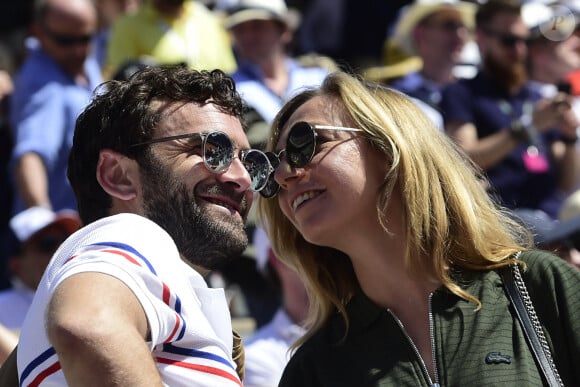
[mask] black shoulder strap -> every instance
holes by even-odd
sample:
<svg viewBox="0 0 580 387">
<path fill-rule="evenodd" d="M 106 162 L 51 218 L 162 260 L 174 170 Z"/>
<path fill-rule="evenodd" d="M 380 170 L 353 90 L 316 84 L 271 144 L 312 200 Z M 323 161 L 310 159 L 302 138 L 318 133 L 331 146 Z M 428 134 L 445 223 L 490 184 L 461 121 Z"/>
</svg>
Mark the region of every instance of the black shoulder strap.
<svg viewBox="0 0 580 387">
<path fill-rule="evenodd" d="M 534 309 L 530 299 L 526 305 L 514 276 L 520 273 L 517 263 L 500 269 L 499 273 L 502 279 L 507 296 L 514 308 L 516 314 L 525 333 L 527 341 L 530 345 L 535 358 L 549 386 L 558 387 L 564 386 L 552 360 L 551 362 L 548 358 L 552 359 L 547 343 L 543 346 L 539 337 L 536 329 L 541 329 L 534 310 L 533 313 L 537 322 L 537 327 L 533 324 L 528 307 Z M 520 286 L 526 286 L 522 278 Z M 547 356 L 545 349 L 549 353 Z"/>
</svg>

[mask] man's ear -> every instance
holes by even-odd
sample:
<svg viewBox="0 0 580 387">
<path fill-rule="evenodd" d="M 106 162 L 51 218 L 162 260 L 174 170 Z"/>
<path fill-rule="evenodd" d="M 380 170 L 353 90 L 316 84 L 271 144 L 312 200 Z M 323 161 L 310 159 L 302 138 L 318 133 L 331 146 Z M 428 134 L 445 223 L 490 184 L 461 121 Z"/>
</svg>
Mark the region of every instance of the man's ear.
<svg viewBox="0 0 580 387">
<path fill-rule="evenodd" d="M 96 174 L 97 179 L 104 191 L 114 198 L 126 201 L 131 200 L 137 197 L 138 191 L 140 186 L 139 169 L 137 162 L 117 152 L 107 149 L 100 151 Z"/>
</svg>

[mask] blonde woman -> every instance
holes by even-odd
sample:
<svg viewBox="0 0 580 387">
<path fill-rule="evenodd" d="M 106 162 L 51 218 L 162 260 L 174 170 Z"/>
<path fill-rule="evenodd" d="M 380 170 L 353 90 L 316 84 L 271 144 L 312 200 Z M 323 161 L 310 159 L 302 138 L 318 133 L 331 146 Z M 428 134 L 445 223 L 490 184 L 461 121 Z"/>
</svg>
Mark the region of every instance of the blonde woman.
<svg viewBox="0 0 580 387">
<path fill-rule="evenodd" d="M 308 332 L 296 345 L 297 349 L 284 372 L 280 386 L 487 385 L 540 385 L 543 378 L 506 296 L 498 270 L 518 261 L 561 377 L 567 385 L 580 385 L 580 367 L 574 366 L 580 357 L 580 271 L 549 253 L 531 250 L 528 235 L 496 206 L 485 191 L 481 175 L 445 135 L 439 132 L 413 103 L 402 94 L 382 87 L 364 84 L 350 75 L 334 72 L 319 89 L 304 91 L 286 103 L 274 122 L 269 146 L 271 162 L 275 169 L 266 188 L 261 191 L 260 210 L 276 253 L 301 274 L 312 296 Z"/>
</svg>

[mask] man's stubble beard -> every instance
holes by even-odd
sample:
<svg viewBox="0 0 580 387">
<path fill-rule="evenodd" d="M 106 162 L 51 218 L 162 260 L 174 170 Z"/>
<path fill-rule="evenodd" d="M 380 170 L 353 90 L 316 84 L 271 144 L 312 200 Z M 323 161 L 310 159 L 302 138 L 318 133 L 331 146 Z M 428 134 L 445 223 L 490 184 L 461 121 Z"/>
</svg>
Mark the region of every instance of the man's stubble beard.
<svg viewBox="0 0 580 387">
<path fill-rule="evenodd" d="M 247 248 L 248 241 L 243 222 L 237 218 L 219 214 L 212 216 L 197 204 L 193 190 L 182 183 L 168 168 L 164 168 L 160 162 L 151 162 L 149 168 L 142 167 L 143 203 L 145 216 L 159 225 L 172 237 L 181 255 L 192 264 L 210 270 L 215 270 L 225 266 L 229 262 L 239 256 Z"/>
</svg>

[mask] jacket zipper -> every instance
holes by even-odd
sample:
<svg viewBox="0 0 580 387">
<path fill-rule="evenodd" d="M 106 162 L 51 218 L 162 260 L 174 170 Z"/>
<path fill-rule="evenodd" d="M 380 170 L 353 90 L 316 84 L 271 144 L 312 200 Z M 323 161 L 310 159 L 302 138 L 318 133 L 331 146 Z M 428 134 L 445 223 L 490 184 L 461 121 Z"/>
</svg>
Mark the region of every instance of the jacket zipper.
<svg viewBox="0 0 580 387">
<path fill-rule="evenodd" d="M 403 324 L 399 318 L 388 308 L 388 311 L 393 317 L 401 329 L 403 333 L 409 342 L 412 348 L 420 362 L 423 371 L 431 387 L 440 387 L 435 352 L 434 327 L 431 303 L 433 292 L 429 296 L 429 332 L 431 347 L 433 363 L 434 375 L 435 381 L 432 380 L 427 368 L 424 360 L 420 354 L 418 349 L 412 339 L 408 334 Z"/>
<path fill-rule="evenodd" d="M 432 356 L 433 367 L 435 382 L 432 386 L 434 387 L 438 387 L 440 386 L 439 382 L 439 378 L 436 357 L 435 341 L 434 334 L 434 322 L 432 310 L 432 299 L 433 293 L 430 293 L 428 298 L 429 308 L 429 333 L 431 346 Z"/>
</svg>

